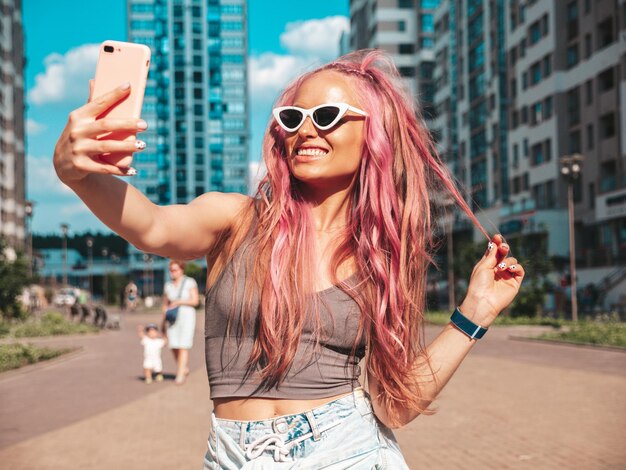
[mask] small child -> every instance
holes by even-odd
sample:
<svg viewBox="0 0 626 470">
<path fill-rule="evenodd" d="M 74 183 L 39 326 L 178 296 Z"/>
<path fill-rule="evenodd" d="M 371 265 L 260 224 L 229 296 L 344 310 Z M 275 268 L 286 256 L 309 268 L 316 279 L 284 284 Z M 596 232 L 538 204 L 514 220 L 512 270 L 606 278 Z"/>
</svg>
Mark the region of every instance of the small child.
<svg viewBox="0 0 626 470">
<path fill-rule="evenodd" d="M 151 384 L 153 372 L 156 373 L 156 381 L 159 382 L 163 381 L 162 369 L 161 350 L 167 343 L 167 339 L 162 337 L 156 324 L 150 323 L 144 328 L 139 324 L 137 328 L 138 334 L 141 339 L 141 344 L 144 348 L 144 358 L 143 365 L 146 384 Z"/>
</svg>

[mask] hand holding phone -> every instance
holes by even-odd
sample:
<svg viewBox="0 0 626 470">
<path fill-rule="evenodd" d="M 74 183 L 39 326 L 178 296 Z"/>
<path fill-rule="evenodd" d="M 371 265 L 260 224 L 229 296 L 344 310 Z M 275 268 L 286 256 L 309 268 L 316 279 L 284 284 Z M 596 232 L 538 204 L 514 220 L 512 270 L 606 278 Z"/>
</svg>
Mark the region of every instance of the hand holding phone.
<svg viewBox="0 0 626 470">
<path fill-rule="evenodd" d="M 107 117 L 111 119 L 139 119 L 141 111 L 150 62 L 150 49 L 145 45 L 108 40 L 102 43 L 100 50 L 93 87 L 92 97 L 98 97 L 110 91 L 124 83 L 130 83 L 130 94 L 96 118 L 101 119 Z M 113 131 L 99 135 L 97 139 L 104 140 L 133 141 L 136 137 L 136 132 Z M 102 155 L 113 163 L 119 157 L 113 154 L 109 155 Z"/>
<path fill-rule="evenodd" d="M 150 52 L 148 46 L 112 41 L 106 41 L 101 45 L 95 80 L 90 83 L 90 97 L 89 102 L 71 113 L 67 124 L 57 143 L 54 154 L 54 164 L 58 177 L 67 184 L 84 179 L 88 173 L 100 173 L 118 175 L 132 175 L 134 171 L 130 166 L 132 162 L 132 153 L 145 149 L 145 143 L 136 139 L 136 134 L 145 130 L 147 126 L 145 122 L 139 119 L 141 110 L 149 66 Z"/>
</svg>

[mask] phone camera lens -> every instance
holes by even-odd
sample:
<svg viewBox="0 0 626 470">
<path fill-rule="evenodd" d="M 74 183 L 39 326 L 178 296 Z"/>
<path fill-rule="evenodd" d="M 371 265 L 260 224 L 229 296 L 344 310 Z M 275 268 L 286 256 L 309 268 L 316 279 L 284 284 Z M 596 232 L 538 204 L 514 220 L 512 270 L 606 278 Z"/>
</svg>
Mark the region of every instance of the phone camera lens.
<svg viewBox="0 0 626 470">
<path fill-rule="evenodd" d="M 104 47 L 104 51 L 108 53 L 113 53 L 114 51 L 114 47 L 109 45 L 105 46 Z"/>
</svg>

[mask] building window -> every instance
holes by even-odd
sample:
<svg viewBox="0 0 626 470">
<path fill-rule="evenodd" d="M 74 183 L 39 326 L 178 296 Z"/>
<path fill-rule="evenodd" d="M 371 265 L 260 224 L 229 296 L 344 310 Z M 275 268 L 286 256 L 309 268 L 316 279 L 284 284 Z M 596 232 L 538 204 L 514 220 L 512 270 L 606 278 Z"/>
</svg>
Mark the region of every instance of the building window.
<svg viewBox="0 0 626 470">
<path fill-rule="evenodd" d="M 521 123 L 525 124 L 526 123 L 528 122 L 528 108 L 527 106 L 523 106 L 521 109 Z"/>
<path fill-rule="evenodd" d="M 552 96 L 547 96 L 544 102 L 544 114 L 543 119 L 545 120 L 550 119 L 553 113 L 553 100 Z"/>
<path fill-rule="evenodd" d="M 552 157 L 551 141 L 552 140 L 548 139 L 544 141 L 544 151 L 545 161 L 547 162 L 551 161 Z"/>
<path fill-rule="evenodd" d="M 592 38 L 591 34 L 586 34 L 585 37 L 585 59 L 587 59 L 591 56 L 592 52 Z"/>
<path fill-rule="evenodd" d="M 538 42 L 541 38 L 542 37 L 541 32 L 540 21 L 536 21 L 536 22 L 532 24 L 529 28 L 528 36 L 529 40 L 529 45 L 532 45 Z"/>
<path fill-rule="evenodd" d="M 414 52 L 414 44 L 410 43 L 408 44 L 399 44 L 398 49 L 399 53 L 402 54 L 413 54 Z"/>
<path fill-rule="evenodd" d="M 542 102 L 537 102 L 531 106 L 531 125 L 535 125 L 541 123 L 542 121 Z"/>
<path fill-rule="evenodd" d="M 570 154 L 576 153 L 580 153 L 581 149 L 581 145 L 580 142 L 581 138 L 580 135 L 580 131 L 577 130 L 569 133 L 569 145 L 568 149 Z"/>
<path fill-rule="evenodd" d="M 543 59 L 543 74 L 544 78 L 550 76 L 551 74 L 551 54 L 547 54 Z"/>
<path fill-rule="evenodd" d="M 541 62 L 537 62 L 531 66 L 530 73 L 531 81 L 531 85 L 534 85 L 540 82 L 542 78 L 541 69 Z"/>
<path fill-rule="evenodd" d="M 531 147 L 531 164 L 532 166 L 536 166 L 542 164 L 544 161 L 543 144 L 541 143 L 537 143 Z"/>
<path fill-rule="evenodd" d="M 433 15 L 431 14 L 424 14 L 420 16 L 421 32 L 434 33 L 434 28 Z"/>
<path fill-rule="evenodd" d="M 593 100 L 593 79 L 589 79 L 585 84 L 586 105 L 591 105 Z"/>
<path fill-rule="evenodd" d="M 577 87 L 567 92 L 567 106 L 569 121 L 569 126 L 571 126 L 580 123 L 580 112 L 579 91 Z"/>
<path fill-rule="evenodd" d="M 615 113 L 609 113 L 600 117 L 600 138 L 605 139 L 610 138 L 614 136 L 616 131 L 615 122 Z"/>
<path fill-rule="evenodd" d="M 587 150 L 592 150 L 594 146 L 594 131 L 593 124 L 588 124 L 587 127 Z"/>
<path fill-rule="evenodd" d="M 398 31 L 403 32 L 406 30 L 406 21 L 398 21 L 397 23 L 397 27 Z"/>
<path fill-rule="evenodd" d="M 614 72 L 612 67 L 602 72 L 598 76 L 598 89 L 600 93 L 613 89 L 615 84 L 614 79 Z"/>
<path fill-rule="evenodd" d="M 398 0 L 398 8 L 409 9 L 407 8 L 412 8 L 414 7 L 413 0 Z"/>
<path fill-rule="evenodd" d="M 598 45 L 598 49 L 601 49 L 609 45 L 615 41 L 615 36 L 613 28 L 613 21 L 612 17 L 610 17 L 598 24 L 597 31 Z"/>
<path fill-rule="evenodd" d="M 578 35 L 578 15 L 577 0 L 570 2 L 567 6 L 567 39 L 570 40 L 574 38 Z"/>
<path fill-rule="evenodd" d="M 399 67 L 398 69 L 401 76 L 406 77 L 415 77 L 415 69 L 412 67 Z"/>
<path fill-rule="evenodd" d="M 567 52 L 566 57 L 567 68 L 571 68 L 578 64 L 579 60 L 578 51 L 578 43 L 576 43 L 571 46 L 567 48 Z"/>
</svg>

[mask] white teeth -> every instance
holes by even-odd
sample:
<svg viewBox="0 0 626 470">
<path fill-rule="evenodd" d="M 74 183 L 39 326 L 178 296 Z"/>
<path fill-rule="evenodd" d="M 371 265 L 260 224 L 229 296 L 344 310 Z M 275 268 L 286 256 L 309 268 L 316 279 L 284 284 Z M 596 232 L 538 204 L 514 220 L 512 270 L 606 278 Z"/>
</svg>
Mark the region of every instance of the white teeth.
<svg viewBox="0 0 626 470">
<path fill-rule="evenodd" d="M 321 156 L 327 154 L 328 152 L 324 150 L 315 148 L 300 148 L 298 149 L 297 150 L 297 155 L 302 156 Z"/>
</svg>

